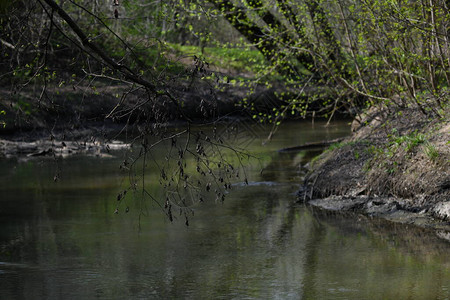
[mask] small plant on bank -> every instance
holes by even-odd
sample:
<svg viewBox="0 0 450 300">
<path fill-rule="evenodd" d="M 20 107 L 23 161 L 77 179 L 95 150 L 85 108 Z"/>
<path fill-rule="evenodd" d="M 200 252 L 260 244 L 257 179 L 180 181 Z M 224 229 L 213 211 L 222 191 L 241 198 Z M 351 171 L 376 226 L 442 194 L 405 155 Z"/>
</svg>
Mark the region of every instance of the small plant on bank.
<svg viewBox="0 0 450 300">
<path fill-rule="evenodd" d="M 420 144 L 423 144 L 426 140 L 424 135 L 422 134 L 415 134 L 417 135 L 413 135 L 409 136 L 409 138 L 407 142 L 406 149 L 409 153 L 411 151 Z"/>
<path fill-rule="evenodd" d="M 397 150 L 400 146 L 404 145 L 406 152 L 410 152 L 414 149 L 419 145 L 425 143 L 426 139 L 424 134 L 418 133 L 415 131 L 408 135 L 399 136 L 397 135 L 397 131 L 395 128 L 392 130 L 393 134 L 392 135 L 388 135 L 389 139 L 388 149 L 389 148 L 396 148 L 393 150 Z"/>
<path fill-rule="evenodd" d="M 424 152 L 431 161 L 435 162 L 439 156 L 439 153 L 435 146 L 431 143 L 430 142 L 426 142 L 423 147 L 423 150 Z"/>
<path fill-rule="evenodd" d="M 413 153 L 417 146 L 425 143 L 430 145 L 435 150 L 434 146 L 428 142 L 424 134 L 416 132 L 418 130 L 406 135 L 399 135 L 398 131 L 395 127 L 388 136 L 388 143 L 383 146 L 370 145 L 366 150 L 372 157 L 372 159 L 368 160 L 364 166 L 364 170 L 368 171 L 374 167 L 384 168 L 387 173 L 392 174 L 396 172 L 400 163 L 396 160 L 401 158 L 401 156 L 408 156 Z M 430 153 L 426 155 L 431 158 L 436 159 L 436 153 L 431 154 L 432 150 L 431 148 L 423 151 L 430 151 Z M 396 154 L 399 153 L 404 153 L 400 156 Z"/>
</svg>

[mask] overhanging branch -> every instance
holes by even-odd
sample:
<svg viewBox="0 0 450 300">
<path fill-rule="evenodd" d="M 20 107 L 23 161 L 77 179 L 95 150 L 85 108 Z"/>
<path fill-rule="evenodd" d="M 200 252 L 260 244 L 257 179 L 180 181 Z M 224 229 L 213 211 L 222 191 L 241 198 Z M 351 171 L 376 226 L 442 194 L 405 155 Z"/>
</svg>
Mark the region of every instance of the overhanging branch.
<svg viewBox="0 0 450 300">
<path fill-rule="evenodd" d="M 77 36 L 80 40 L 83 46 L 90 49 L 96 55 L 106 64 L 113 69 L 120 72 L 126 79 L 141 85 L 150 91 L 156 94 L 158 89 L 154 84 L 145 79 L 138 75 L 132 70 L 126 66 L 120 64 L 115 61 L 97 46 L 95 43 L 91 42 L 89 38 L 72 18 L 53 0 L 42 0 L 56 12 L 68 25 Z M 88 54 L 92 56 L 92 52 Z"/>
</svg>

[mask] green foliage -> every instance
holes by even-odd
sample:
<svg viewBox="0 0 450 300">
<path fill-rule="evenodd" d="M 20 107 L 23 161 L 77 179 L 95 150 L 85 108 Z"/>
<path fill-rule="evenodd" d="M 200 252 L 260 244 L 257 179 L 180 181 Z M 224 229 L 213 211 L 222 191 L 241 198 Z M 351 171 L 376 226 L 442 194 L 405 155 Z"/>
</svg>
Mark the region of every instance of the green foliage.
<svg viewBox="0 0 450 300">
<path fill-rule="evenodd" d="M 332 117 L 337 109 L 353 111 L 376 104 L 405 107 L 415 105 L 426 114 L 439 113 L 447 102 L 450 83 L 449 40 L 441 37 L 447 36 L 450 23 L 448 8 L 443 1 L 394 1 L 314 0 L 288 1 L 281 0 L 241 1 L 209 0 L 187 1 L 119 1 L 119 5 L 101 5 L 96 2 L 83 0 L 65 2 L 63 8 L 76 22 L 90 42 L 94 42 L 122 67 L 114 69 L 89 49 L 82 46 L 71 28 L 55 14 L 51 23 L 48 7 L 31 1 L 17 1 L 10 15 L 3 15 L 0 23 L 2 44 L 0 68 L 5 75 L 0 79 L 16 85 L 28 83 L 65 85 L 71 82 L 60 78 L 64 73 L 75 74 L 80 78 L 121 78 L 121 71 L 128 70 L 157 85 L 165 85 L 181 78 L 185 80 L 193 61 L 183 59 L 194 55 L 218 70 L 225 83 L 248 88 L 249 98 L 258 85 L 265 85 L 268 90 L 275 86 L 280 92 L 276 95 L 283 104 L 270 111 L 258 111 L 245 99 L 241 104 L 254 112 L 255 119 L 276 124 L 288 117 L 305 117 L 312 114 Z M 21 19 L 26 19 L 28 26 L 21 26 Z M 203 76 L 206 80 L 215 78 Z"/>
<path fill-rule="evenodd" d="M 397 129 L 394 128 L 388 136 L 388 143 L 384 145 L 378 146 L 372 145 L 367 148 L 367 152 L 373 157 L 365 164 L 364 169 L 367 171 L 374 167 L 383 168 L 387 173 L 391 174 L 395 173 L 398 169 L 400 162 L 405 155 L 411 155 L 417 152 L 419 145 L 423 145 L 422 149 L 427 156 L 433 161 L 435 161 L 439 155 L 439 154 L 433 144 L 428 141 L 425 135 L 416 131 L 410 133 L 406 135 L 399 135 Z"/>
<path fill-rule="evenodd" d="M 4 128 L 6 127 L 6 122 L 4 120 L 0 120 L 0 126 Z M 2 116 L 6 115 L 6 114 L 5 110 L 0 110 L 0 116 Z"/>
<path fill-rule="evenodd" d="M 435 161 L 437 160 L 439 156 L 439 152 L 433 144 L 429 142 L 426 142 L 423 147 L 424 152 L 431 161 Z"/>
<path fill-rule="evenodd" d="M 406 152 L 410 152 L 414 150 L 418 145 L 423 144 L 426 140 L 425 136 L 422 134 L 415 131 L 410 134 L 401 136 L 397 135 L 397 131 L 394 129 L 392 134 L 388 135 L 389 141 L 388 149 L 389 148 L 393 150 L 397 150 L 399 147 L 403 146 L 406 151 Z"/>
<path fill-rule="evenodd" d="M 169 47 L 175 50 L 177 55 L 181 57 L 187 56 L 191 57 L 195 56 L 200 57 L 208 63 L 212 70 L 219 68 L 219 70 L 243 72 L 253 76 L 263 69 L 267 69 L 268 65 L 263 56 L 259 51 L 248 47 L 244 48 L 214 47 L 204 47 L 202 53 L 202 48 L 196 46 L 192 46 L 176 44 L 170 44 Z"/>
</svg>

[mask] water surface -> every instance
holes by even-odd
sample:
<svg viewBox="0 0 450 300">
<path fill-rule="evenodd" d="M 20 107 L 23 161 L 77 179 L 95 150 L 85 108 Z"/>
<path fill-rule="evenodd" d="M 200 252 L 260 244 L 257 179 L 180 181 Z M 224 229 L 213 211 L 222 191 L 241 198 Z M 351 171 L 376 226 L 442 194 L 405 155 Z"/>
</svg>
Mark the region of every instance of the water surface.
<svg viewBox="0 0 450 300">
<path fill-rule="evenodd" d="M 297 166 L 306 163 L 316 152 L 278 153 L 278 149 L 346 135 L 350 132 L 346 122 L 338 122 L 327 128 L 321 123 L 297 123 L 283 124 L 271 143 L 262 146 L 260 137 L 264 137 L 268 128 L 249 128 L 238 138 L 260 159 L 247 166 L 248 185 L 236 181 L 223 203 L 211 199 L 191 207 L 195 213 L 186 227 L 184 217 L 176 214 L 174 222 L 169 222 L 159 206 L 149 200 L 142 201 L 141 194 L 131 192 L 116 215 L 117 194 L 127 186 L 129 178 L 119 168 L 124 159 L 134 154 L 115 152 L 111 158 L 75 156 L 55 161 L 49 158 L 27 160 L 3 159 L 0 166 L 0 286 L 2 299 L 210 299 L 450 299 L 450 245 L 425 230 L 349 214 L 330 213 L 295 204 L 295 192 L 304 173 Z M 158 189 L 154 168 L 148 166 L 148 189 Z M 162 163 L 167 152 L 162 144 L 161 149 L 154 153 L 154 159 Z M 56 183 L 53 179 L 57 172 L 60 178 Z"/>
</svg>

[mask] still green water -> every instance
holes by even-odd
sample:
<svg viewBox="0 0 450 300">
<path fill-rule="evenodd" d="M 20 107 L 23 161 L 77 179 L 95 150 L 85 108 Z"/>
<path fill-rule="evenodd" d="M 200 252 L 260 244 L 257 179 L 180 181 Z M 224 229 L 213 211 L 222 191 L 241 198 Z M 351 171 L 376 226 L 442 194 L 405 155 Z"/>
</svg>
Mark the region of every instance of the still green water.
<svg viewBox="0 0 450 300">
<path fill-rule="evenodd" d="M 0 167 L 0 299 L 7 299 L 450 299 L 450 244 L 435 237 L 433 232 L 356 215 L 328 213 L 295 203 L 295 192 L 303 175 L 297 165 L 306 163 L 316 152 L 278 153 L 277 149 L 348 135 L 350 130 L 345 122 L 337 122 L 325 129 L 322 123 L 297 123 L 285 123 L 276 134 L 272 142 L 262 146 L 259 137 L 267 136 L 268 128 L 251 128 L 236 140 L 244 142 L 252 154 L 260 158 L 246 167 L 249 184 L 235 183 L 223 203 L 210 200 L 191 206 L 195 213 L 186 227 L 184 217 L 177 217 L 171 224 L 158 206 L 148 199 L 143 202 L 139 192 L 127 196 L 128 213 L 121 207 L 119 214 L 114 214 L 117 194 L 127 185 L 128 176 L 118 169 L 125 157 L 134 154 L 117 152 L 108 158 L 74 156 L 59 160 L 58 164 L 51 158 L 26 160 L 2 159 Z M 148 165 L 148 189 L 158 189 L 153 168 Z M 154 161 L 163 163 L 167 150 L 163 144 L 153 154 Z M 53 178 L 58 171 L 61 179 L 54 183 Z"/>
</svg>

